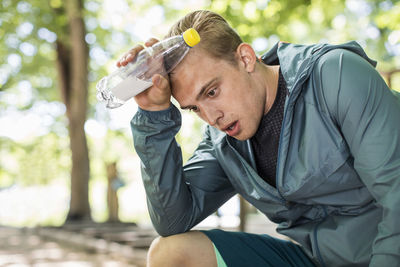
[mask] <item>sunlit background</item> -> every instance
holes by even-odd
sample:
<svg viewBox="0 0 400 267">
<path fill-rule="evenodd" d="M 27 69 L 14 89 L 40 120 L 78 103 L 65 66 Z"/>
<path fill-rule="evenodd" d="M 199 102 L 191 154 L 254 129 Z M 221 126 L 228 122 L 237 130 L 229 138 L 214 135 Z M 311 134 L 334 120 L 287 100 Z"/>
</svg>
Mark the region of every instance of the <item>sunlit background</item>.
<svg viewBox="0 0 400 267">
<path fill-rule="evenodd" d="M 264 0 L 250 1 L 226 0 L 208 1 L 204 0 L 168 1 L 144 0 L 86 0 L 82 9 L 87 33 L 84 39 L 89 48 L 89 100 L 88 116 L 84 128 L 88 140 L 90 164 L 89 199 L 92 219 L 97 222 L 107 221 L 107 190 L 106 163 L 116 162 L 119 176 L 124 185 L 118 191 L 120 221 L 149 225 L 144 191 L 140 175 L 140 161 L 134 150 L 129 124 L 137 108 L 132 99 L 118 109 L 110 110 L 96 100 L 95 84 L 101 77 L 114 70 L 116 61 L 122 54 L 137 43 L 142 43 L 150 37 L 162 38 L 176 19 L 191 11 L 198 9 L 210 9 L 223 15 L 246 41 L 261 55 L 280 40 L 306 44 L 326 42 L 337 43 L 355 40 L 361 44 L 369 56 L 378 61 L 378 69 L 393 89 L 400 90 L 400 21 L 400 1 L 344 0 L 323 1 L 319 0 Z M 62 13 L 64 0 L 1 0 L 0 5 L 0 212 L 0 225 L 17 226 L 60 225 L 64 223 L 69 209 L 71 156 L 67 126 L 66 109 L 61 99 L 57 73 L 55 43 L 61 36 L 59 30 L 65 23 L 66 17 Z M 188 112 L 183 112 L 183 126 L 177 138 L 181 145 L 185 161 L 195 148 L 201 137 L 202 123 Z M 238 215 L 238 202 L 235 198 L 222 210 L 223 214 Z M 237 219 L 229 222 L 237 225 Z"/>
</svg>

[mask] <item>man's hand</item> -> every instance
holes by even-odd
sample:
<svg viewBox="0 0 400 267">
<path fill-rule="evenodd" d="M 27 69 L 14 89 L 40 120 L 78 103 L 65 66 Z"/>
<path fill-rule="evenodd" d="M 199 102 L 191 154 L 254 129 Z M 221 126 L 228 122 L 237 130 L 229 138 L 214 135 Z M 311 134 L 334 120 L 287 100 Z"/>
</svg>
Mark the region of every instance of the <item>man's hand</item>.
<svg viewBox="0 0 400 267">
<path fill-rule="evenodd" d="M 166 109 L 170 106 L 171 91 L 168 79 L 159 74 L 155 74 L 152 78 L 153 85 L 149 88 L 141 93 L 135 96 L 134 98 L 139 107 L 142 109 L 150 111 L 158 111 Z M 144 47 L 140 45 L 137 45 L 126 53 L 120 60 L 116 62 L 117 67 L 126 66 L 130 62 L 134 60 L 136 56 Z M 153 45 L 158 42 L 158 39 L 152 38 L 145 42 L 145 46 L 149 47 Z"/>
</svg>

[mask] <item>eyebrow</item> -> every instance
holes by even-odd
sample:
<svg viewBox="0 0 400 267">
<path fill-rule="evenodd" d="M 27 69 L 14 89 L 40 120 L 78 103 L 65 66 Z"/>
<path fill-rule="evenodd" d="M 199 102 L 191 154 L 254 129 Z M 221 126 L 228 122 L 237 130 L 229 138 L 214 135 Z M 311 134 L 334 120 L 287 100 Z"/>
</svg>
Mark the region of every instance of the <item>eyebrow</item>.
<svg viewBox="0 0 400 267">
<path fill-rule="evenodd" d="M 196 100 L 197 102 L 204 93 L 206 89 L 207 91 L 207 87 L 208 88 L 220 78 L 216 77 L 215 77 L 204 85 L 202 87 L 200 91 L 197 95 L 196 98 Z M 187 106 L 184 106 L 180 108 L 182 109 L 187 109 L 193 106 L 191 105 Z"/>
</svg>

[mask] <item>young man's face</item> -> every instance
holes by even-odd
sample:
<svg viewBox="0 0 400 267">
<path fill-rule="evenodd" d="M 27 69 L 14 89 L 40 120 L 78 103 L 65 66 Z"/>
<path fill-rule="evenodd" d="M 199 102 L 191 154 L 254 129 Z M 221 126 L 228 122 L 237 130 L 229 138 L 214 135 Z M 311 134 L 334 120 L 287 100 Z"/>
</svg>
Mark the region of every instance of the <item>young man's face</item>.
<svg viewBox="0 0 400 267">
<path fill-rule="evenodd" d="M 172 94 L 183 109 L 189 109 L 195 112 L 199 117 L 212 126 L 239 140 L 245 140 L 251 138 L 255 133 L 258 128 L 260 120 L 264 113 L 265 101 L 265 95 L 250 73 L 248 73 L 245 60 L 239 57 L 237 67 L 225 60 L 217 59 L 213 58 L 202 50 L 193 48 L 184 59 L 176 68 L 171 76 Z"/>
</svg>

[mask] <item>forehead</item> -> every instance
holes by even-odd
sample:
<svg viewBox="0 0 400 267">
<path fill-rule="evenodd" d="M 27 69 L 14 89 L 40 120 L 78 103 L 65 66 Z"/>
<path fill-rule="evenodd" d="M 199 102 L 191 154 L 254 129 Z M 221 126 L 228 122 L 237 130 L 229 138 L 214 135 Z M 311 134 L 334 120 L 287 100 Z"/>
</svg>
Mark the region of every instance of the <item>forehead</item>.
<svg viewBox="0 0 400 267">
<path fill-rule="evenodd" d="M 191 80 L 196 77 L 202 77 L 212 74 L 211 69 L 218 65 L 218 60 L 211 56 L 206 52 L 204 50 L 198 49 L 196 47 L 191 49 L 181 62 L 173 71 L 171 77 L 171 83 L 174 85 L 178 85 L 182 82 L 188 78 L 191 78 Z M 184 76 L 186 79 L 182 79 Z"/>
<path fill-rule="evenodd" d="M 213 57 L 202 49 L 197 49 L 193 47 L 178 66 L 174 70 L 171 74 L 170 79 L 171 77 L 172 94 L 177 101 L 180 102 L 189 98 L 200 91 L 201 87 L 211 80 L 221 75 L 225 72 L 228 64 L 225 60 L 217 59 Z"/>
</svg>

